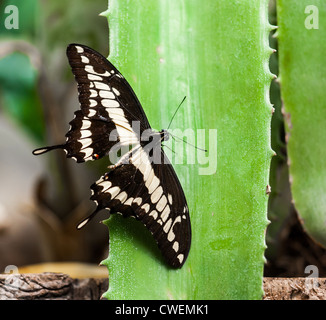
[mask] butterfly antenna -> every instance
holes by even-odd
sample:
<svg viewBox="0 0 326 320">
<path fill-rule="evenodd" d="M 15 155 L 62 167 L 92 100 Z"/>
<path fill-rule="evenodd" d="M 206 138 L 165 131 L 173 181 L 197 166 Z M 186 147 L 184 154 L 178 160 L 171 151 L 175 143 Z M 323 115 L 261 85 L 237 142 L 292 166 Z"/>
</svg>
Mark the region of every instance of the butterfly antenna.
<svg viewBox="0 0 326 320">
<path fill-rule="evenodd" d="M 186 97 L 187 96 L 185 96 L 179 105 L 174 113 L 170 122 L 168 126 L 167 131 L 169 129 L 176 114 L 183 103 L 185 101 Z"/>
<path fill-rule="evenodd" d="M 205 152 L 209 151 L 207 149 L 203 149 L 198 147 L 197 146 L 190 143 L 185 140 L 173 135 L 170 133 L 168 134 L 170 135 L 175 139 L 177 139 L 184 142 L 184 143 L 188 144 L 197 149 Z"/>
<path fill-rule="evenodd" d="M 173 149 L 166 145 L 161 145 L 167 148 L 172 152 L 175 154 L 177 153 L 173 150 Z"/>
</svg>

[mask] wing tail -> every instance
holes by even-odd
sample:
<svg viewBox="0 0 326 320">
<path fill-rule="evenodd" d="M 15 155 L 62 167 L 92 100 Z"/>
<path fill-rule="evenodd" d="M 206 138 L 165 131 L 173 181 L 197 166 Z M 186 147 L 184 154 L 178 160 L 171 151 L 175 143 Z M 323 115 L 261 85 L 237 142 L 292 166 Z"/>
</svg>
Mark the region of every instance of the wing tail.
<svg viewBox="0 0 326 320">
<path fill-rule="evenodd" d="M 55 149 L 64 149 L 65 147 L 65 145 L 60 144 L 62 145 L 57 145 L 44 147 L 38 148 L 32 151 L 33 155 L 40 155 L 48 152 Z"/>
<path fill-rule="evenodd" d="M 97 207 L 95 211 L 87 217 L 80 222 L 77 226 L 76 228 L 79 230 L 81 229 L 92 220 L 101 209 L 102 208 Z"/>
</svg>

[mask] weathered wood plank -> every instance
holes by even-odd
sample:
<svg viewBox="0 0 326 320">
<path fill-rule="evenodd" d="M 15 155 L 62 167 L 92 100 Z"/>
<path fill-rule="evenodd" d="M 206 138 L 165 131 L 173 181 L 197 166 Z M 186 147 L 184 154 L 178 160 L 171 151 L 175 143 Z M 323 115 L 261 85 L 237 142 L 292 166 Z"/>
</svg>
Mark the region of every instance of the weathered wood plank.
<svg viewBox="0 0 326 320">
<path fill-rule="evenodd" d="M 55 273 L 41 273 L 39 274 L 20 274 L 0 275 L 0 300 L 99 300 L 108 287 L 108 279 L 95 279 L 91 278 L 83 279 L 74 279 L 65 274 Z M 316 278 L 264 278 L 264 300 L 326 300 L 326 278 Z"/>
<path fill-rule="evenodd" d="M 64 274 L 50 273 L 41 273 L 39 274 L 20 274 L 0 275 L 0 300 L 30 300 L 34 299 L 43 300 L 52 300 L 56 299 L 71 300 L 99 300 L 108 287 L 108 279 L 73 279 Z"/>
</svg>

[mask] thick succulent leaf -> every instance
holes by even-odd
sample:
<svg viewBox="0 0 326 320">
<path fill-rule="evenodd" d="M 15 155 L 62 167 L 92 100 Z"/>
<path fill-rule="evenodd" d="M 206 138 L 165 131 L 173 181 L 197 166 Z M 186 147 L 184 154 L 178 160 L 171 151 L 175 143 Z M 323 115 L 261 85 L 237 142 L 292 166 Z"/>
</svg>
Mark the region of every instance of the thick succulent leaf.
<svg viewBox="0 0 326 320">
<path fill-rule="evenodd" d="M 326 42 L 322 39 L 326 39 L 326 29 L 322 22 L 326 20 L 326 1 L 311 1 L 279 0 L 277 4 L 279 29 L 278 30 L 280 75 L 281 93 L 284 106 L 284 114 L 286 125 L 286 135 L 291 188 L 294 204 L 304 228 L 313 239 L 326 246 L 326 203 L 325 199 L 326 179 L 326 150 L 324 141 L 326 130 L 326 101 L 325 97 L 326 83 L 326 67 L 325 60 Z"/>
<path fill-rule="evenodd" d="M 271 29 L 267 15 L 268 1 L 251 0 L 247 1 L 198 1 L 163 1 L 142 0 L 134 1 L 110 0 L 108 11 L 102 14 L 108 17 L 110 32 L 110 60 L 124 75 L 133 87 L 141 102 L 152 126 L 159 129 L 166 127 L 182 98 L 188 96 L 170 128 L 179 129 L 181 134 L 187 129 L 206 134 L 201 138 L 197 135 L 196 146 L 208 148 L 208 154 L 181 143 L 171 144 L 176 154 L 169 152 L 172 162 L 184 160 L 182 165 L 174 165 L 186 195 L 190 211 L 193 234 L 191 250 L 187 261 L 180 270 L 171 269 L 163 261 L 151 235 L 138 221 L 113 215 L 106 222 L 110 230 L 110 255 L 104 262 L 109 268 L 109 289 L 105 296 L 110 299 L 260 299 L 262 295 L 262 282 L 264 258 L 267 203 L 270 159 L 273 153 L 270 147 L 270 127 L 272 108 L 269 99 L 269 88 L 272 77 L 268 65 L 271 50 L 268 44 L 268 35 Z M 193 163 L 185 163 L 191 153 Z"/>
</svg>

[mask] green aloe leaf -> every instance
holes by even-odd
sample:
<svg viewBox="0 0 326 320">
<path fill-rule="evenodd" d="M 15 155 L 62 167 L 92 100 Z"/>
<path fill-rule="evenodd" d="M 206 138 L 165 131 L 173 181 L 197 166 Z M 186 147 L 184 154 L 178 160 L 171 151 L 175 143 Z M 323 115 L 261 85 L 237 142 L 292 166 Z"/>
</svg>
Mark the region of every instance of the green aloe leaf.
<svg viewBox="0 0 326 320">
<path fill-rule="evenodd" d="M 315 0 L 278 0 L 277 4 L 279 29 L 278 34 L 281 94 L 284 106 L 284 110 L 291 188 L 294 204 L 304 228 L 313 239 L 326 246 L 326 203 L 325 199 L 326 179 L 326 150 L 325 146 L 326 120 L 326 101 L 325 97 L 326 83 L 326 66 L 325 62 L 326 42 L 326 29 L 323 23 L 326 19 L 326 2 Z"/>
<path fill-rule="evenodd" d="M 286 144 L 284 140 L 284 119 L 282 113 L 282 103 L 280 95 L 280 87 L 277 79 L 271 82 L 270 94 L 270 98 L 275 110 L 273 114 L 271 125 L 271 145 L 276 155 L 272 158 L 270 172 L 270 178 L 271 192 L 269 196 L 268 209 L 268 218 L 271 222 L 267 229 L 266 240 L 267 247 L 265 254 L 267 260 L 275 259 L 279 248 L 282 231 L 286 224 L 287 219 L 292 211 L 292 199 L 289 181 L 288 169 L 286 153 Z M 270 23 L 276 25 L 276 0 L 272 0 L 269 4 L 269 15 Z M 278 74 L 278 50 L 270 57 L 270 68 L 272 73 Z M 270 46 L 277 50 L 277 37 L 275 36 L 277 29 L 270 33 Z"/>
<path fill-rule="evenodd" d="M 172 162 L 184 162 L 174 166 L 185 192 L 190 210 L 193 234 L 191 251 L 185 265 L 179 270 L 170 269 L 164 262 L 150 234 L 138 221 L 114 215 L 106 221 L 110 231 L 110 255 L 104 262 L 109 268 L 109 290 L 104 296 L 109 299 L 260 299 L 262 295 L 262 283 L 265 243 L 264 233 L 267 225 L 267 189 L 272 151 L 270 147 L 270 126 L 272 111 L 268 93 L 272 77 L 268 65 L 271 50 L 268 43 L 268 37 L 271 27 L 268 22 L 268 0 L 216 1 L 210 0 L 204 1 L 140 0 L 136 1 L 110 0 L 108 11 L 102 14 L 108 17 L 110 32 L 110 59 L 128 80 L 138 96 L 153 127 L 159 129 L 167 126 L 176 108 L 184 96 L 188 96 L 170 128 L 179 129 L 179 133 L 194 132 L 197 146 L 208 148 L 208 155 L 185 144 L 170 142 L 176 154 L 167 151 Z"/>
</svg>

